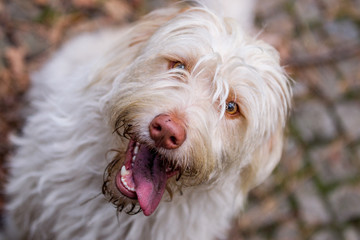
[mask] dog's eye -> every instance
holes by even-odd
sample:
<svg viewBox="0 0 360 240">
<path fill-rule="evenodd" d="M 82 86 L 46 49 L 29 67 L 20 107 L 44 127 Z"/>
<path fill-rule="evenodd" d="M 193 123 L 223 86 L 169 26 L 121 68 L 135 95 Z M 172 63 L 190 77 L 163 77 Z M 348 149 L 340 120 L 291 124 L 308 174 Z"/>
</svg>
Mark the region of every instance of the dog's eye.
<svg viewBox="0 0 360 240">
<path fill-rule="evenodd" d="M 237 104 L 238 103 L 236 103 L 232 101 L 228 102 L 226 105 L 226 109 L 225 109 L 228 114 L 233 115 L 237 114 L 239 112 L 239 108 Z"/>
<path fill-rule="evenodd" d="M 174 68 L 181 69 L 185 69 L 185 65 L 183 63 L 179 62 L 173 62 L 172 66 L 170 67 L 174 69 Z"/>
</svg>

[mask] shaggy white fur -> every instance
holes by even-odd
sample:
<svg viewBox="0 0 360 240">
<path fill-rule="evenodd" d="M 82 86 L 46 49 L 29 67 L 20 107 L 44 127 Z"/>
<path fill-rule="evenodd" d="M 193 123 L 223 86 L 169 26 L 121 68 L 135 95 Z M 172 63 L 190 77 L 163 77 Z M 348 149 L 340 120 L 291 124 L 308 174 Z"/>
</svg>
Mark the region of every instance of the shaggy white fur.
<svg viewBox="0 0 360 240">
<path fill-rule="evenodd" d="M 9 239 L 153 239 L 225 239 L 233 217 L 238 214 L 249 190 L 261 182 L 271 173 L 281 156 L 283 130 L 290 105 L 291 92 L 288 81 L 279 63 L 278 53 L 264 42 L 249 37 L 234 20 L 223 18 L 205 7 L 186 6 L 157 10 L 127 29 L 101 31 L 82 35 L 66 44 L 39 72 L 33 75 L 33 85 L 29 94 L 31 105 L 22 136 L 14 138 L 19 151 L 10 159 L 11 175 L 6 189 L 10 199 L 7 206 Z M 143 146 L 142 154 L 147 156 L 151 154 L 154 162 L 161 158 L 162 163 L 150 171 L 155 175 L 154 171 L 166 166 L 167 189 L 163 196 L 155 191 L 145 190 L 162 198 L 158 206 L 148 207 L 147 203 L 158 197 L 151 197 L 143 203 L 127 197 L 119 189 L 118 176 L 124 163 L 135 176 L 135 169 L 129 166 L 128 155 L 135 156 L 132 141 Z M 183 141 L 174 147 L 158 143 L 149 129 L 153 120 L 162 115 L 170 116 L 178 122 L 176 127 L 184 130 Z M 137 182 L 135 188 L 140 201 L 146 197 L 142 197 Z M 133 215 L 125 214 L 142 208 L 144 212 Z M 153 176 L 159 187 L 165 182 Z M 114 206 L 124 210 L 119 213 Z M 136 195 L 134 190 L 125 190 Z M 105 197 L 101 194 L 102 186 Z"/>
</svg>

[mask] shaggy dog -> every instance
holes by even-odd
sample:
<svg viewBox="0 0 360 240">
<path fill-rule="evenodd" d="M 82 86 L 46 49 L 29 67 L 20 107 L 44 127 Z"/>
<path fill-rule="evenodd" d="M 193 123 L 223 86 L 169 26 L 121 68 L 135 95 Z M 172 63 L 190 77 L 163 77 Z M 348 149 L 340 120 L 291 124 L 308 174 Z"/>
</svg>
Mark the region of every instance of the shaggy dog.
<svg viewBox="0 0 360 240">
<path fill-rule="evenodd" d="M 65 45 L 33 78 L 33 86 L 29 94 L 31 105 L 22 136 L 14 140 L 19 148 L 11 160 L 11 175 L 7 189 L 9 197 L 7 227 L 9 239 L 152 239 L 200 239 L 225 239 L 232 219 L 240 211 L 249 190 L 263 181 L 277 164 L 282 151 L 283 131 L 289 109 L 291 92 L 287 78 L 279 64 L 279 57 L 274 48 L 259 40 L 249 37 L 234 20 L 221 17 L 205 7 L 178 6 L 155 11 L 127 29 L 109 30 L 82 35 Z"/>
</svg>

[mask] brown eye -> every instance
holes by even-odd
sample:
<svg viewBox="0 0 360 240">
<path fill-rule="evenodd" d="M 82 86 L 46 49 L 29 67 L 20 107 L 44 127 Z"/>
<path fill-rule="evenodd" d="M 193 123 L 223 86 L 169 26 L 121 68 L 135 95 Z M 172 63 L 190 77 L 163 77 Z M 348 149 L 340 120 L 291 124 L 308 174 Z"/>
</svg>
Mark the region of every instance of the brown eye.
<svg viewBox="0 0 360 240">
<path fill-rule="evenodd" d="M 228 114 L 233 115 L 237 114 L 239 112 L 239 108 L 237 104 L 238 103 L 236 103 L 232 101 L 228 102 L 226 105 L 226 109 L 225 109 Z"/>
<path fill-rule="evenodd" d="M 171 67 L 171 68 L 176 69 L 174 68 L 181 69 L 185 69 L 185 65 L 183 63 L 179 62 L 174 62 Z"/>
</svg>

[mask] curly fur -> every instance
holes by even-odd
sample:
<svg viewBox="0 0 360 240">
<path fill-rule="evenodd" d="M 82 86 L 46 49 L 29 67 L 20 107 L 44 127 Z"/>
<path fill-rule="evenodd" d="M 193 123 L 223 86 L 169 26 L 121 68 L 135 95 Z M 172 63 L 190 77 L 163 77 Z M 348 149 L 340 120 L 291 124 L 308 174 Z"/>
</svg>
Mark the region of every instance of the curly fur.
<svg viewBox="0 0 360 240">
<path fill-rule="evenodd" d="M 271 172 L 280 158 L 282 149 L 283 131 L 290 106 L 291 92 L 287 78 L 279 64 L 278 54 L 272 47 L 261 41 L 248 36 L 234 20 L 223 18 L 205 7 L 169 8 L 155 11 L 128 29 L 108 30 L 82 35 L 66 44 L 49 62 L 44 68 L 33 76 L 33 86 L 29 94 L 31 109 L 21 137 L 13 138 L 19 150 L 11 159 L 11 175 L 7 189 L 10 200 L 7 206 L 8 216 L 8 233 L 11 239 L 224 239 L 232 218 L 239 212 L 249 190 L 263 181 Z M 138 141 L 155 149 L 167 162 L 172 169 L 180 169 L 181 176 L 171 178 L 167 184 L 167 192 L 158 208 L 151 216 L 147 217 L 140 213 L 133 216 L 127 214 L 141 211 L 137 202 L 121 195 L 114 184 L 114 176 L 123 163 L 129 138 L 135 136 Z M 164 149 L 155 147 L 148 130 L 149 122 L 156 116 L 163 113 L 175 115 L 184 122 L 187 134 L 186 141 L 177 149 Z M 234 117 L 226 113 L 226 105 L 231 100 L 238 104 L 240 113 Z M 170 62 L 183 62 L 187 69 L 169 69 Z"/>
</svg>

